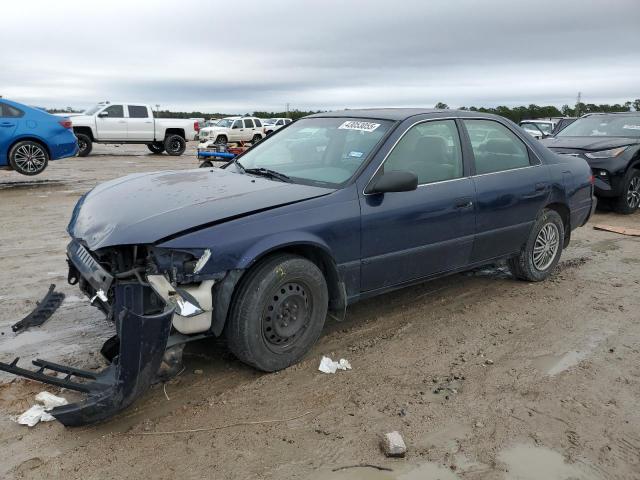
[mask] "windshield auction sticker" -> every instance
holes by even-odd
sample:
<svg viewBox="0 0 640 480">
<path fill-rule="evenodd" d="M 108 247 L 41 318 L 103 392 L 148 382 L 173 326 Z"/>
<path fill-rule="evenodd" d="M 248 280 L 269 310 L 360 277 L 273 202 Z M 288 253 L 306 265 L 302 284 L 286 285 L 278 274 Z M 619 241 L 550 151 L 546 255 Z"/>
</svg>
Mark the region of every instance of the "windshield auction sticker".
<svg viewBox="0 0 640 480">
<path fill-rule="evenodd" d="M 368 132 L 372 132 L 378 128 L 381 125 L 377 123 L 358 121 L 346 121 L 338 127 L 340 129 L 355 130 Z"/>
</svg>

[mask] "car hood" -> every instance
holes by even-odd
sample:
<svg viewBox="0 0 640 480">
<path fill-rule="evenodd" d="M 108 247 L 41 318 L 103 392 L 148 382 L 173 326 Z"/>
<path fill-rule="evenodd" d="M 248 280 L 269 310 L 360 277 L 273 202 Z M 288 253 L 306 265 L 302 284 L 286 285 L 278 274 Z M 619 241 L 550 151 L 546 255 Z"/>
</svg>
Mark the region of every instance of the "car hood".
<svg viewBox="0 0 640 480">
<path fill-rule="evenodd" d="M 157 172 L 131 175 L 101 184 L 78 200 L 68 227 L 69 234 L 92 250 L 117 245 L 148 244 L 231 219 L 329 194 L 333 189 L 273 181 L 265 178 L 229 172 L 225 170 L 200 168 L 194 170 Z"/>
<path fill-rule="evenodd" d="M 640 139 L 635 138 L 617 137 L 582 137 L 559 136 L 559 137 L 548 138 L 540 141 L 548 148 L 553 149 L 567 149 L 593 151 L 606 150 L 628 145 L 640 144 Z"/>
</svg>

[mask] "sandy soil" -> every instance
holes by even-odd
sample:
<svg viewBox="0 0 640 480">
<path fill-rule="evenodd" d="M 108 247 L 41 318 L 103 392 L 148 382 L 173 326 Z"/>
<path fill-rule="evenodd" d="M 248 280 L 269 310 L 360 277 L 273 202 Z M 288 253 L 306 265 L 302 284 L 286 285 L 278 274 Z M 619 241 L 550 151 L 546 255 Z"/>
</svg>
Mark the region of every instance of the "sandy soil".
<svg viewBox="0 0 640 480">
<path fill-rule="evenodd" d="M 304 362 L 283 372 L 262 374 L 236 361 L 220 342 L 206 341 L 190 345 L 185 356 L 185 372 L 164 386 L 156 386 L 130 409 L 106 424 L 68 430 L 54 421 L 28 429 L 11 420 L 30 406 L 41 384 L 0 376 L 0 478 L 119 479 L 123 478 L 466 479 L 640 479 L 640 296 L 640 239 L 591 229 L 593 222 L 640 228 L 640 214 L 626 217 L 600 211 L 586 228 L 579 229 L 552 279 L 536 285 L 514 280 L 499 266 L 416 286 L 354 305 L 343 323 L 328 322 L 324 335 Z M 95 147 L 96 155 L 53 163 L 44 174 L 31 179 L 0 171 L 0 213 L 4 221 L 0 237 L 0 360 L 43 358 L 98 369 L 102 361 L 94 352 L 111 332 L 99 313 L 66 282 L 65 227 L 77 197 L 99 182 L 131 172 L 196 166 L 192 144 L 187 155 L 179 158 L 149 155 L 145 147 Z M 52 282 L 68 295 L 63 305 L 45 327 L 15 336 L 9 326 L 30 311 Z M 378 448 L 379 434 L 400 430 L 410 451 L 405 459 L 386 459 Z M 316 371 L 322 354 L 349 360 L 354 370 L 328 375 Z M 332 470 L 359 464 L 372 464 L 392 471 L 367 467 Z M 203 432 L 161 433 L 211 427 Z M 297 418 L 275 423 L 247 423 Z"/>
</svg>

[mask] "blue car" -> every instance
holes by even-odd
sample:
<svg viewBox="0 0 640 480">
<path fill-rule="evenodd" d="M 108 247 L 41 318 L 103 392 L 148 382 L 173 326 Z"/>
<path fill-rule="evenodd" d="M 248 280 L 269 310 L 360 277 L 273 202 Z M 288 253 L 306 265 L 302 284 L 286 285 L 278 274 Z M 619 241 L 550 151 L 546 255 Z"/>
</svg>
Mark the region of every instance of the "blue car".
<svg viewBox="0 0 640 480">
<path fill-rule="evenodd" d="M 85 401 L 52 410 L 53 415 L 68 426 L 101 421 L 127 406 L 150 385 L 160 370 L 166 376 L 178 370 L 184 343 L 209 336 L 225 337 L 231 351 L 242 361 L 266 372 L 285 368 L 300 360 L 320 336 L 327 314 L 342 320 L 349 304 L 398 288 L 506 259 L 515 279 L 544 281 L 556 266 L 573 230 L 585 224 L 595 208 L 593 176 L 584 159 L 556 155 L 505 118 L 472 112 L 405 109 L 343 110 L 310 116 L 282 128 L 222 168 L 135 174 L 99 185 L 78 201 L 69 224 L 68 276 L 114 324 L 115 334 L 101 350 L 112 364 L 100 374 L 37 360 L 38 371 L 24 369 L 15 362 L 0 364 L 2 370 L 89 394 Z M 50 376 L 42 371 L 54 370 L 64 375 Z"/>
<path fill-rule="evenodd" d="M 12 169 L 19 173 L 30 176 L 39 174 L 47 167 L 49 160 L 56 160 L 76 155 L 78 150 L 77 141 L 72 129 L 72 122 L 67 118 L 52 115 L 44 111 L 4 99 L 0 99 L 0 168 Z"/>
</svg>

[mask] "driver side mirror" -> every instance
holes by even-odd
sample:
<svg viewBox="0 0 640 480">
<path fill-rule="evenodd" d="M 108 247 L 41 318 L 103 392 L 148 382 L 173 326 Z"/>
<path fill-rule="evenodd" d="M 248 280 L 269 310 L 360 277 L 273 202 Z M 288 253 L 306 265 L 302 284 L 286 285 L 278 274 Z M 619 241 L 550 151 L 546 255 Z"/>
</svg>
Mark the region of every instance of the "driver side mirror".
<svg viewBox="0 0 640 480">
<path fill-rule="evenodd" d="M 109 112 L 105 111 L 103 111 L 98 114 L 98 117 L 103 118 L 103 117 L 107 117 L 109 116 Z"/>
<path fill-rule="evenodd" d="M 403 192 L 416 190 L 418 185 L 418 177 L 414 173 L 407 171 L 390 171 L 384 173 L 372 182 L 370 183 L 365 192 L 366 194 L 370 194 L 394 192 Z"/>
</svg>

